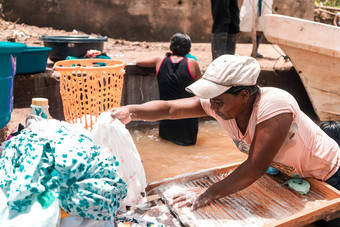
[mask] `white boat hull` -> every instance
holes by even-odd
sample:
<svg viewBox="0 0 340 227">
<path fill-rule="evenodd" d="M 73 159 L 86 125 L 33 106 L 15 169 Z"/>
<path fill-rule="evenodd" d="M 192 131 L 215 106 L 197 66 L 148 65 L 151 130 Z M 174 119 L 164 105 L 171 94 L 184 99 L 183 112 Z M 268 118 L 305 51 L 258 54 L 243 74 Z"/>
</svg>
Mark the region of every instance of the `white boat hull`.
<svg viewBox="0 0 340 227">
<path fill-rule="evenodd" d="M 297 18 L 279 15 L 266 15 L 265 19 L 264 34 L 269 42 L 277 44 L 288 56 L 292 62 L 302 81 L 316 113 L 321 121 L 334 120 L 340 120 L 340 32 L 340 28 L 324 24 Z"/>
</svg>

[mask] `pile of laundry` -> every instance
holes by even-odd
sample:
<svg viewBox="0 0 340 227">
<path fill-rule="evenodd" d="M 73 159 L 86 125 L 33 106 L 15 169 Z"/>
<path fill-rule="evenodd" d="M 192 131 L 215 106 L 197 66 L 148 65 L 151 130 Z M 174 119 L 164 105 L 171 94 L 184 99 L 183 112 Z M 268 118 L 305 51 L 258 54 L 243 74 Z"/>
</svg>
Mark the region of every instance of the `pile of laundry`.
<svg viewBox="0 0 340 227">
<path fill-rule="evenodd" d="M 138 192 L 130 192 L 129 200 L 126 200 L 129 190 L 127 183 L 121 176 L 119 169 L 120 163 L 113 153 L 122 153 L 126 151 L 113 151 L 111 147 L 101 146 L 94 142 L 94 136 L 99 142 L 103 140 L 99 134 L 95 136 L 78 124 L 72 125 L 66 122 L 49 119 L 44 119 L 31 115 L 26 120 L 26 127 L 10 139 L 4 142 L 2 154 L 0 158 L 0 226 L 22 226 L 24 222 L 26 226 L 63 226 L 67 226 L 84 223 L 94 222 L 94 226 L 114 226 L 114 218 L 121 205 L 133 205 L 132 200 L 137 205 L 143 196 Z M 143 193 L 146 185 L 145 174 L 139 185 Z M 140 181 L 135 179 L 136 183 Z"/>
</svg>

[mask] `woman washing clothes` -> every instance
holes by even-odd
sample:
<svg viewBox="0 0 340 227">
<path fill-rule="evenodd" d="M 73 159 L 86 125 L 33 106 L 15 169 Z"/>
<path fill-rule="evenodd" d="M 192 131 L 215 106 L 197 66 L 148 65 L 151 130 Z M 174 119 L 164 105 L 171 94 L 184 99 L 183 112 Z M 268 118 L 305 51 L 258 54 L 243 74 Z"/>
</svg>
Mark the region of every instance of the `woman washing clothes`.
<svg viewBox="0 0 340 227">
<path fill-rule="evenodd" d="M 159 88 L 160 100 L 174 100 L 194 96 L 186 91 L 185 88 L 186 87 L 201 77 L 201 72 L 197 61 L 191 58 L 185 56 L 189 54 L 191 47 L 191 39 L 187 34 L 181 33 L 175 33 L 170 40 L 170 52 L 165 55 L 167 56 L 161 56 L 148 59 L 138 60 L 136 61 L 136 65 L 143 67 L 156 67 L 156 74 Z M 177 120 L 171 119 L 161 120 L 159 127 L 159 136 L 164 139 L 183 146 L 194 145 L 196 142 L 198 130 L 198 118 L 188 118 L 186 119 L 181 119 Z"/>
<path fill-rule="evenodd" d="M 206 189 L 200 189 L 199 195 L 194 201 L 188 200 L 184 197 L 179 197 L 174 201 L 181 206 L 191 206 L 195 209 L 210 203 L 215 200 L 246 188 L 252 184 L 266 173 L 270 165 L 290 176 L 303 178 L 310 177 L 323 181 L 332 182 L 339 182 L 340 152 L 339 145 L 324 132 L 305 114 L 301 111 L 298 104 L 292 95 L 281 89 L 270 87 L 260 87 L 256 85 L 260 70 L 259 63 L 252 57 L 229 55 L 221 55 L 210 64 L 202 78 L 186 88 L 186 90 L 196 95 L 195 97 L 169 101 L 153 101 L 138 105 L 130 105 L 111 109 L 112 118 L 118 118 L 125 124 L 133 120 L 140 119 L 152 121 L 162 119 L 175 119 L 211 116 L 219 122 L 240 150 L 248 154 L 248 158 L 228 176 Z M 336 183 L 331 184 L 339 190 Z"/>
</svg>

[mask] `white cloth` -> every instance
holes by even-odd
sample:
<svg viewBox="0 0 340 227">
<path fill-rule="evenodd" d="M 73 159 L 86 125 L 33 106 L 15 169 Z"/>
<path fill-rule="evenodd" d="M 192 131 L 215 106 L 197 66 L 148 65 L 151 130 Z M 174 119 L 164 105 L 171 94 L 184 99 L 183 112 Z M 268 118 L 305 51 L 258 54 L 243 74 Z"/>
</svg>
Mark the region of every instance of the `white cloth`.
<svg viewBox="0 0 340 227">
<path fill-rule="evenodd" d="M 112 219 L 108 221 L 95 220 L 89 219 L 85 219 L 78 216 L 72 215 L 68 215 L 68 216 L 60 220 L 60 224 L 59 227 L 115 227 L 114 220 Z"/>
<path fill-rule="evenodd" d="M 111 117 L 109 112 L 104 112 L 98 117 L 93 129 L 91 132 L 93 141 L 100 146 L 102 150 L 106 150 L 117 158 L 119 163 L 118 172 L 121 177 L 127 184 L 127 196 L 121 203 L 121 209 L 124 209 L 124 206 L 133 206 L 141 203 L 143 200 L 141 193 L 145 194 L 146 182 L 145 174 L 141 159 L 133 140 L 129 132 L 121 122 L 117 119 L 113 120 Z"/>
<path fill-rule="evenodd" d="M 253 23 L 253 11 L 254 13 L 253 6 L 253 2 L 254 0 L 244 0 L 240 10 L 240 31 L 243 32 L 250 32 L 252 31 Z M 258 17 L 258 0 L 255 0 L 256 2 L 255 10 L 257 17 L 257 21 L 256 19 L 257 24 L 256 29 L 258 31 L 263 31 L 264 25 L 264 15 L 271 14 L 272 14 L 272 8 L 273 0 L 262 0 L 262 3 L 261 16 Z"/>
<path fill-rule="evenodd" d="M 47 208 L 43 208 L 36 198 L 33 201 L 32 205 L 30 206 L 28 211 L 19 213 L 19 212 L 11 210 L 7 203 L 7 193 L 5 189 L 0 189 L 0 226 L 4 226 L 19 227 L 24 226 L 31 227 L 58 226 L 60 218 L 60 210 L 58 201 L 56 200 Z"/>
</svg>

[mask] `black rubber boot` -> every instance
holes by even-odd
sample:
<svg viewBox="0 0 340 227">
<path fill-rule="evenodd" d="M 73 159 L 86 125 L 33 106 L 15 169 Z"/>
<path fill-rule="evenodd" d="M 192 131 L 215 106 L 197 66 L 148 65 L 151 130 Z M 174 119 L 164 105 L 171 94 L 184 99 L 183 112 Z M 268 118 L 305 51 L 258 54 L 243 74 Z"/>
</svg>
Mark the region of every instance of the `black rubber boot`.
<svg viewBox="0 0 340 227">
<path fill-rule="evenodd" d="M 212 37 L 211 46 L 212 56 L 213 60 L 220 56 L 224 54 L 226 54 L 226 46 L 228 38 L 228 33 L 212 33 Z"/>
<path fill-rule="evenodd" d="M 238 40 L 239 36 L 238 33 L 234 33 L 236 34 L 228 34 L 227 42 L 226 47 L 226 54 L 230 54 L 234 55 L 235 54 L 236 44 Z"/>
</svg>

